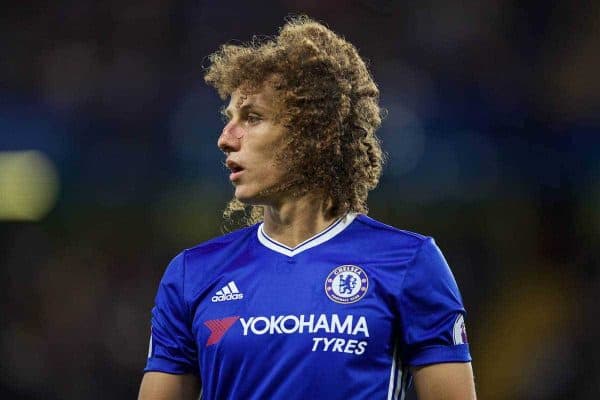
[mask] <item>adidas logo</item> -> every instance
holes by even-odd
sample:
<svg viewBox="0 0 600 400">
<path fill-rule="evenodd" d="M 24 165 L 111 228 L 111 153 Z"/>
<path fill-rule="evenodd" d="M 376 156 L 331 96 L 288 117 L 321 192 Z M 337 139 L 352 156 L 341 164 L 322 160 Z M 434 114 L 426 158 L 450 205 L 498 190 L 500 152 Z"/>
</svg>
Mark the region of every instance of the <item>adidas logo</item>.
<svg viewBox="0 0 600 400">
<path fill-rule="evenodd" d="M 227 285 L 223 287 L 211 298 L 212 302 L 218 302 L 235 300 L 239 300 L 243 299 L 243 293 L 240 292 L 236 285 L 234 281 L 230 281 Z"/>
</svg>

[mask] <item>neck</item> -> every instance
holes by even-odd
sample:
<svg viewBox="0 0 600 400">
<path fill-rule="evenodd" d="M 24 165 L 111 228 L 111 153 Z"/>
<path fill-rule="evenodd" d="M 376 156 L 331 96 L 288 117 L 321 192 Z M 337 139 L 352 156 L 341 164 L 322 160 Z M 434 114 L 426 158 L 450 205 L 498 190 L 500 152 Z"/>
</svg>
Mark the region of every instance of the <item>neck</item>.
<svg viewBox="0 0 600 400">
<path fill-rule="evenodd" d="M 265 206 L 264 213 L 264 230 L 267 235 L 273 239 L 289 247 L 294 247 L 327 228 L 337 217 L 328 214 L 328 202 L 321 197 L 308 193 L 300 197 L 276 206 L 271 205 Z"/>
</svg>

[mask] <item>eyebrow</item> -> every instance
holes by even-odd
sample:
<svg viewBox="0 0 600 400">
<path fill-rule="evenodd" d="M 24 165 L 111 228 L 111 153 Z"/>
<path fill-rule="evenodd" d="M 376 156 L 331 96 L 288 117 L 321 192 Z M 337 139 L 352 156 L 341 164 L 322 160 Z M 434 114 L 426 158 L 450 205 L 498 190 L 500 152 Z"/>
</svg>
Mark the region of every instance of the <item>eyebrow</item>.
<svg viewBox="0 0 600 400">
<path fill-rule="evenodd" d="M 255 103 L 248 103 L 240 107 L 240 111 L 246 111 L 250 109 L 254 109 L 258 111 L 264 110 L 264 108 L 259 105 Z M 222 107 L 220 111 L 220 113 L 224 116 L 228 118 L 231 118 L 232 114 L 231 108 L 227 107 Z"/>
</svg>

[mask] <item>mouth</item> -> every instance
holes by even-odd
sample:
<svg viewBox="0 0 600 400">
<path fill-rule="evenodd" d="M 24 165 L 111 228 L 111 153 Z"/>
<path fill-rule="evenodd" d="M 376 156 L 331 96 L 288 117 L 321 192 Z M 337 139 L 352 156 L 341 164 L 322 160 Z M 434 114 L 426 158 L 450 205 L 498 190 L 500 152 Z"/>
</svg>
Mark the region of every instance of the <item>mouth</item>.
<svg viewBox="0 0 600 400">
<path fill-rule="evenodd" d="M 240 175 L 244 172 L 245 169 L 240 165 L 230 160 L 227 160 L 226 163 L 227 168 L 231 171 L 231 173 L 229 177 L 231 181 L 234 181 L 238 179 Z"/>
</svg>

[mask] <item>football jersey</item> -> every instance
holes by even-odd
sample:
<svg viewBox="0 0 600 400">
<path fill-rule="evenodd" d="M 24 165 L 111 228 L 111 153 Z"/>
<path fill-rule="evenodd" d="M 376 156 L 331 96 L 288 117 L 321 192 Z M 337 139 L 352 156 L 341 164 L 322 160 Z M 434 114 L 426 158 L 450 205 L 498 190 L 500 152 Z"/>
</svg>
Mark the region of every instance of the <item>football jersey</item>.
<svg viewBox="0 0 600 400">
<path fill-rule="evenodd" d="M 408 367 L 447 362 L 467 362 L 471 360 L 464 323 L 465 310 L 454 278 L 443 256 L 432 238 L 390 227 L 363 215 L 349 214 L 335 222 L 322 232 L 291 249 L 266 235 L 262 223 L 214 239 L 182 252 L 171 261 L 161 281 L 152 314 L 151 342 L 145 371 L 159 371 L 174 374 L 194 373 L 201 377 L 202 399 L 402 399 L 410 381 Z"/>
</svg>

